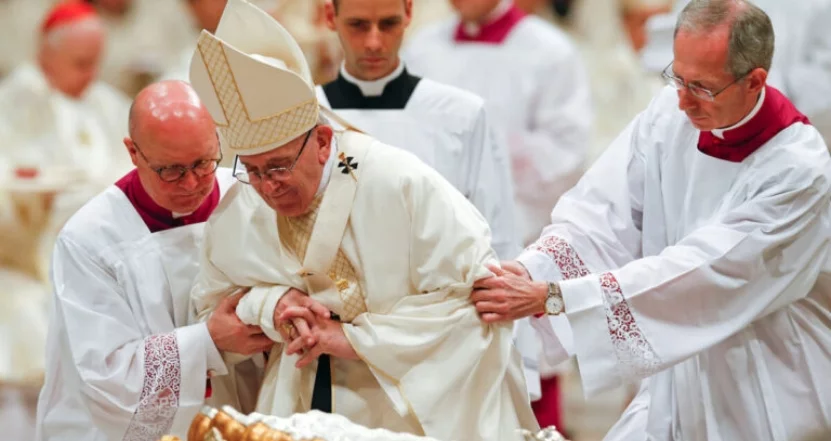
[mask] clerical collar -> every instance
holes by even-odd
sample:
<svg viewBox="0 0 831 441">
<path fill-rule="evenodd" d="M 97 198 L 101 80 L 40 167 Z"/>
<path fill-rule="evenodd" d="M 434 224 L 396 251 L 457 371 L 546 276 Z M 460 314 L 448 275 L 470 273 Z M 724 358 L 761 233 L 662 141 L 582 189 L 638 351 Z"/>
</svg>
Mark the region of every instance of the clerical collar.
<svg viewBox="0 0 831 441">
<path fill-rule="evenodd" d="M 182 226 L 205 222 L 218 204 L 220 199 L 220 190 L 218 182 L 214 182 L 213 190 L 199 208 L 187 215 L 175 215 L 170 211 L 159 206 L 146 191 L 140 181 L 137 170 L 134 169 L 114 184 L 123 192 L 147 226 L 151 233 L 155 233 Z"/>
<path fill-rule="evenodd" d="M 357 86 L 365 97 L 376 97 L 382 95 L 387 84 L 401 75 L 404 71 L 404 63 L 399 61 L 398 65 L 395 70 L 386 76 L 375 80 L 368 81 L 359 79 L 351 75 L 347 70 L 344 63 L 341 67 L 340 74 L 345 80 Z"/>
<path fill-rule="evenodd" d="M 474 42 L 492 44 L 498 44 L 502 43 L 513 29 L 527 14 L 523 11 L 514 5 L 513 0 L 502 0 L 497 6 L 481 23 L 468 22 L 460 21 L 457 26 L 454 38 L 456 42 Z"/>
<path fill-rule="evenodd" d="M 737 124 L 729 128 L 721 130 L 716 134 L 716 130 L 700 132 L 698 144 L 699 151 L 707 155 L 720 159 L 736 163 L 741 162 L 765 144 L 783 130 L 796 123 L 810 124 L 808 118 L 799 112 L 783 94 L 771 86 L 766 86 L 764 96 L 761 96 L 756 108 L 744 119 Z"/>
<path fill-rule="evenodd" d="M 404 109 L 421 79 L 409 74 L 402 61 L 393 73 L 381 79 L 373 81 L 365 81 L 357 80 L 342 68 L 338 78 L 322 87 L 331 109 Z"/>
<path fill-rule="evenodd" d="M 766 94 L 766 90 L 763 88 L 761 93 L 757 100 L 757 102 L 752 110 L 742 119 L 737 123 L 729 127 L 721 129 L 713 129 L 712 132 L 714 136 L 723 140 L 724 138 L 724 133 L 728 131 L 733 130 L 745 124 L 758 114 L 764 102 Z"/>
</svg>

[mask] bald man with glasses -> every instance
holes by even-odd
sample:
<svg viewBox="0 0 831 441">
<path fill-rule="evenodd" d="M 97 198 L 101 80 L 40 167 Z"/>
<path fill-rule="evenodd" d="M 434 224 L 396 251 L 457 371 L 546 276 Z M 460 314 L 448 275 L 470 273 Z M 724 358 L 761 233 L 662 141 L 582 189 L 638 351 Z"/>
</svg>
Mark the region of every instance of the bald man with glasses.
<svg viewBox="0 0 831 441">
<path fill-rule="evenodd" d="M 216 128 L 209 113 L 190 86 L 183 82 L 173 81 L 153 84 L 136 96 L 130 115 L 130 136 L 123 141 L 136 168 L 81 208 L 60 232 L 53 256 L 54 305 L 49 328 L 45 385 L 39 397 L 36 440 L 85 440 L 122 439 L 154 441 L 169 433 L 184 437 L 191 420 L 211 394 L 209 377 L 227 373 L 220 351 L 229 350 L 258 357 L 273 344 L 258 327 L 243 324 L 233 310 L 243 293 L 231 293 L 206 322 L 193 324 L 189 296 L 198 268 L 198 258 L 205 222 L 234 180 L 229 171 L 217 167 L 222 158 Z M 245 378 L 235 383 L 241 388 L 249 383 L 254 391 L 258 385 L 258 370 L 253 360 L 236 371 Z M 220 391 L 215 391 L 211 404 L 230 404 L 241 410 L 247 407 L 238 400 L 224 402 Z"/>
</svg>

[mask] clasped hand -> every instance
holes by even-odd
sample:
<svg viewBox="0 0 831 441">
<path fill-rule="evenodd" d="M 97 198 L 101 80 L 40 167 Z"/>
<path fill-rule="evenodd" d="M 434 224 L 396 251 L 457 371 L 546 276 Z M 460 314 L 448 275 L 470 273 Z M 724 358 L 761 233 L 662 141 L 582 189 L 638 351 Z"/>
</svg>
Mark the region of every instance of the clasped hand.
<svg viewBox="0 0 831 441">
<path fill-rule="evenodd" d="M 295 365 L 299 369 L 309 365 L 322 354 L 328 354 L 335 357 L 347 359 L 358 359 L 357 355 L 349 342 L 346 338 L 341 323 L 331 319 L 330 310 L 301 291 L 292 288 L 282 297 L 274 311 L 274 323 L 286 343 L 285 350 L 286 355 L 303 354 Z"/>
<path fill-rule="evenodd" d="M 488 269 L 495 275 L 474 282 L 474 289 L 470 297 L 483 321 L 490 323 L 511 321 L 544 312 L 547 293 L 547 284 L 543 282 L 534 282 L 524 267 L 517 262 L 502 262 L 501 267 L 493 265 L 488 265 Z"/>
</svg>

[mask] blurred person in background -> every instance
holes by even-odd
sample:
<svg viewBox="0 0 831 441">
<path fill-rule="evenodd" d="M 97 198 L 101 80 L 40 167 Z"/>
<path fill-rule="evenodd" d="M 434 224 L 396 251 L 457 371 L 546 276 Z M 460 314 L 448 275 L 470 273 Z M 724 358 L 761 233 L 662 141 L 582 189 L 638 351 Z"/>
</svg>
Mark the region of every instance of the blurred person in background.
<svg viewBox="0 0 831 441">
<path fill-rule="evenodd" d="M 214 33 L 219 23 L 220 18 L 228 0 L 182 0 L 187 5 L 191 20 L 197 31 L 206 30 Z M 173 63 L 167 66 L 165 70 L 157 79 L 158 81 L 175 80 L 188 81 L 189 70 L 193 52 L 196 42 L 196 37 L 181 50 L 178 56 Z M 227 161 L 233 161 L 233 158 L 225 158 L 225 164 L 231 164 Z"/>
<path fill-rule="evenodd" d="M 561 194 L 571 188 L 583 173 L 590 147 L 593 113 L 588 75 L 576 46 L 566 34 L 541 18 L 527 15 L 510 0 L 451 0 L 457 16 L 426 27 L 410 39 L 403 58 L 414 74 L 470 91 L 485 99 L 486 110 L 494 127 L 497 142 L 507 146 L 511 159 L 517 215 L 517 233 L 523 245 L 535 239 L 549 220 L 549 213 Z M 551 377 L 542 381 L 542 398 L 533 404 L 541 426 L 563 425 L 557 369 Z M 527 365 L 530 359 L 540 359 L 539 341 L 522 350 Z M 533 338 L 535 332 L 517 327 L 526 338 Z"/>
<path fill-rule="evenodd" d="M 337 35 L 325 25 L 325 6 L 329 0 L 272 0 L 275 5 L 270 8 L 265 8 L 257 3 L 268 3 L 268 0 L 252 1 L 280 22 L 285 27 L 300 46 L 310 67 L 313 79 L 316 84 L 324 84 L 336 78 L 342 55 Z"/>
<path fill-rule="evenodd" d="M 471 91 L 485 99 L 487 111 L 495 125 L 497 140 L 507 145 L 511 156 L 516 199 L 518 203 L 520 236 L 525 243 L 533 239 L 547 222 L 550 209 L 559 196 L 573 185 L 582 173 L 585 162 L 593 115 L 586 70 L 575 45 L 567 35 L 542 19 L 525 14 L 509 0 L 452 0 L 459 16 L 428 27 L 412 38 L 402 55 L 414 74 Z"/>
<path fill-rule="evenodd" d="M 588 68 L 594 106 L 596 110 L 595 123 L 588 163 L 593 163 L 636 115 L 645 109 L 655 94 L 666 84 L 648 73 L 639 62 L 638 52 L 645 43 L 645 24 L 646 18 L 668 8 L 661 5 L 667 0 L 580 0 L 572 5 L 569 21 L 569 30 L 577 44 Z"/>
<path fill-rule="evenodd" d="M 57 5 L 48 13 L 42 24 L 37 63 L 22 65 L 0 83 L 0 156 L 3 160 L 0 175 L 13 199 L 31 202 L 36 207 L 47 207 L 42 210 L 28 209 L 52 217 L 50 223 L 36 218 L 29 219 L 32 224 L 52 224 L 55 234 L 63 221 L 92 195 L 129 167 L 129 159 L 119 145 L 126 131 L 125 122 L 130 101 L 121 93 L 98 80 L 100 61 L 105 45 L 105 30 L 95 10 L 82 2 L 65 2 Z"/>
<path fill-rule="evenodd" d="M 188 13 L 182 1 L 174 0 L 82 0 L 96 7 L 107 30 L 107 50 L 103 56 L 101 68 L 101 79 L 117 88 L 131 97 L 174 64 L 184 49 L 190 46 L 197 36 L 197 32 L 190 26 L 184 25 L 188 20 Z"/>
<path fill-rule="evenodd" d="M 91 7 L 82 3 L 62 3 L 51 10 L 42 21 L 36 62 L 21 65 L 0 83 L 0 299 L 5 306 L 0 313 L 0 401 L 0 421 L 21 439 L 32 439 L 35 397 L 42 381 L 49 292 L 47 270 L 51 246 L 63 222 L 89 197 L 101 188 L 109 173 L 127 164 L 127 156 L 118 146 L 126 130 L 125 120 L 129 103 L 122 94 L 96 80 L 105 37 L 103 26 Z"/>
<path fill-rule="evenodd" d="M 0 55 L 0 78 L 10 73 L 19 65 L 33 60 L 37 49 L 39 27 L 44 15 L 53 4 L 55 0 L 2 0 L 0 4 L 0 41 L 4 42 Z"/>
</svg>

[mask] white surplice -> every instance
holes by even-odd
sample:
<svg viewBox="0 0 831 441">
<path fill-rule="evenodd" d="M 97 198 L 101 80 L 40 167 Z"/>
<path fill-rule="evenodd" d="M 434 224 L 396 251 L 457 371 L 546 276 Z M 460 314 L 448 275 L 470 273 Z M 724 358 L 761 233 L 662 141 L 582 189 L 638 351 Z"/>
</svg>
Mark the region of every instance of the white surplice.
<svg viewBox="0 0 831 441">
<path fill-rule="evenodd" d="M 470 91 L 484 98 L 489 120 L 493 124 L 497 142 L 508 146 L 511 158 L 521 240 L 525 244 L 535 239 L 546 224 L 550 210 L 561 194 L 573 186 L 583 172 L 591 138 L 590 131 L 593 116 L 588 77 L 576 48 L 566 34 L 538 17 L 529 16 L 522 19 L 500 44 L 453 41 L 458 19 L 453 18 L 427 27 L 409 40 L 403 56 L 413 74 Z"/>
<path fill-rule="evenodd" d="M 352 313 L 355 299 L 346 297 L 357 290 L 366 309 L 341 326 L 360 360 L 332 359 L 332 409 L 357 424 L 451 440 L 519 440 L 518 428 L 537 429 L 524 384 L 520 358 L 511 342 L 511 324 L 487 325 L 482 322 L 468 298 L 474 281 L 489 274 L 484 264 L 496 261 L 486 221 L 462 194 L 412 154 L 353 132 L 338 133 L 334 146 L 345 160 L 328 162 L 331 175 L 323 191 L 318 214 L 302 264 L 285 245 L 281 237 L 292 233 L 277 227 L 287 222 L 266 205 L 249 185 L 236 184 L 208 222 L 201 271 L 193 294 L 198 316 L 210 311 L 229 287 L 240 286 L 253 287 L 236 310 L 243 322 L 260 325 L 277 343 L 282 340 L 274 328 L 273 310 L 281 297 L 291 286 L 306 292 L 343 318 Z M 316 364 L 297 370 L 297 355 L 285 356 L 279 343 L 271 352 L 256 411 L 283 417 L 310 410 Z M 357 280 L 330 280 L 329 263 L 339 248 L 355 271 Z"/>
<path fill-rule="evenodd" d="M 520 257 L 536 280 L 561 280 L 566 317 L 571 326 L 584 389 L 588 394 L 645 378 L 641 393 L 609 440 L 692 441 L 793 441 L 816 429 L 831 426 L 831 369 L 831 266 L 829 262 L 831 158 L 817 130 L 800 122 L 788 126 L 742 161 L 732 162 L 707 155 L 698 150 L 699 133 L 679 109 L 676 90 L 668 87 L 625 130 L 574 189 L 561 198 L 542 237 Z M 547 347 L 566 355 L 552 334 Z"/>
<path fill-rule="evenodd" d="M 214 370 L 218 376 L 226 372 L 221 355 L 215 347 L 204 323 L 191 324 L 190 291 L 198 269 L 199 252 L 205 223 L 198 223 L 152 233 L 122 190 L 113 185 L 88 203 L 72 217 L 58 237 L 53 258 L 52 278 L 55 288 L 47 347 L 47 374 L 38 405 L 38 440 L 111 441 L 115 440 L 156 441 L 165 433 L 185 437 L 192 419 L 204 404 L 208 370 Z M 223 194 L 234 179 L 226 168 L 216 173 Z"/>
<path fill-rule="evenodd" d="M 813 124 L 824 137 L 827 143 L 831 141 L 831 32 L 827 32 L 831 19 L 831 0 L 802 0 L 793 2 L 777 0 L 753 0 L 753 3 L 769 14 L 775 34 L 775 50 L 768 83 L 776 87 L 792 100 L 798 109 L 810 118 Z M 674 0 L 672 13 L 652 17 L 647 23 L 648 43 L 643 51 L 642 60 L 646 68 L 658 73 L 672 61 L 673 32 L 678 16 L 690 0 Z"/>
</svg>

